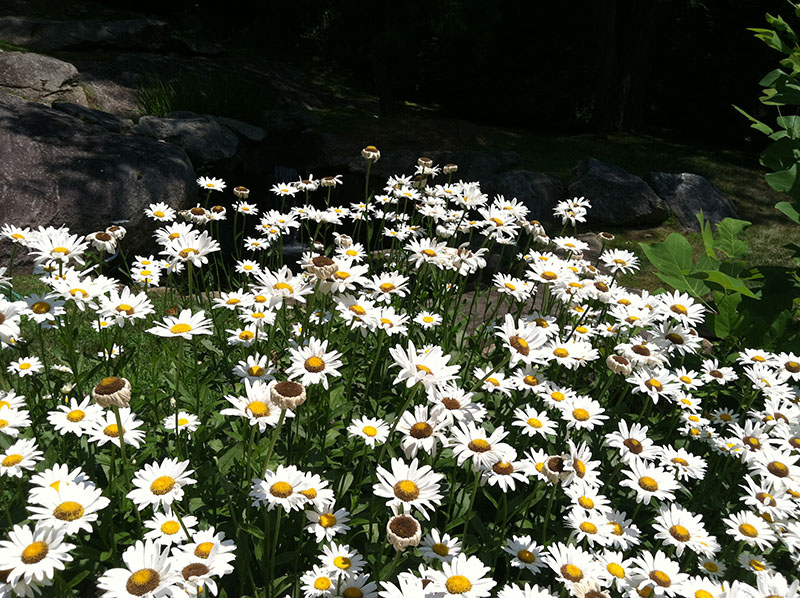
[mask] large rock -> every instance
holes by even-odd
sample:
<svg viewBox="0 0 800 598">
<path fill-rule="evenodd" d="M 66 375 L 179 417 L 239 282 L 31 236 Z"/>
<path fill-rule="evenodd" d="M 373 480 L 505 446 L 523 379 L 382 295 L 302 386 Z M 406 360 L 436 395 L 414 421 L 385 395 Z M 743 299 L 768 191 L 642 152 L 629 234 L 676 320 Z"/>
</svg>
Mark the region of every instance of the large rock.
<svg viewBox="0 0 800 598">
<path fill-rule="evenodd" d="M 98 110 L 89 108 L 68 102 L 53 102 L 52 108 L 64 112 L 81 120 L 87 123 L 99 126 L 109 131 L 119 133 L 127 133 L 133 126 L 132 120 Z"/>
<path fill-rule="evenodd" d="M 625 171 L 620 167 L 602 162 L 590 157 L 580 162 L 573 171 L 573 178 L 568 187 L 568 195 L 586 197 L 592 205 L 587 218 L 592 223 L 622 227 L 655 226 L 667 219 L 670 213 L 667 205 L 650 187 L 644 180 Z"/>
<path fill-rule="evenodd" d="M 0 92 L 10 93 L 31 101 L 49 104 L 55 101 L 67 101 L 86 106 L 87 100 L 84 90 L 79 86 L 79 72 L 72 64 L 44 55 L 22 52 L 0 52 Z"/>
<path fill-rule="evenodd" d="M 484 192 L 501 194 L 507 199 L 516 198 L 524 203 L 530 210 L 528 218 L 547 222 L 554 221 L 553 209 L 558 202 L 564 198 L 564 187 L 561 181 L 555 177 L 542 173 L 523 170 L 515 170 L 500 174 L 490 179 L 481 187 Z"/>
<path fill-rule="evenodd" d="M 178 146 L 187 153 L 195 165 L 209 165 L 229 160 L 235 156 L 239 145 L 237 135 L 213 118 L 189 112 L 173 112 L 166 118 L 143 116 L 131 131 L 136 134 L 146 136 Z"/>
<path fill-rule="evenodd" d="M 702 211 L 705 220 L 715 224 L 727 217 L 737 218 L 736 210 L 730 199 L 713 186 L 703 176 L 687 173 L 676 174 L 661 172 L 651 172 L 649 178 L 650 184 L 654 191 L 666 202 L 680 224 L 687 229 L 699 231 L 700 227 L 697 215 Z"/>
<path fill-rule="evenodd" d="M 79 20 L 61 21 L 21 16 L 0 16 L 0 40 L 22 47 L 43 51 L 85 49 L 93 48 L 136 49 L 147 49 L 151 51 L 170 42 L 165 21 L 146 18 L 140 18 L 120 20 Z"/>
<path fill-rule="evenodd" d="M 196 193 L 196 176 L 185 153 L 179 148 L 144 137 L 115 134 L 59 111 L 5 94 L 0 95 L 0 222 L 26 226 L 68 226 L 73 232 L 84 234 L 107 227 L 113 222 L 120 222 L 137 232 L 125 238 L 126 250 L 139 251 L 153 250 L 150 233 L 154 226 L 146 222 L 143 210 L 152 202 L 163 201 L 175 207 L 185 205 Z M 0 252 L 10 252 L 8 244 L 0 242 Z"/>
</svg>

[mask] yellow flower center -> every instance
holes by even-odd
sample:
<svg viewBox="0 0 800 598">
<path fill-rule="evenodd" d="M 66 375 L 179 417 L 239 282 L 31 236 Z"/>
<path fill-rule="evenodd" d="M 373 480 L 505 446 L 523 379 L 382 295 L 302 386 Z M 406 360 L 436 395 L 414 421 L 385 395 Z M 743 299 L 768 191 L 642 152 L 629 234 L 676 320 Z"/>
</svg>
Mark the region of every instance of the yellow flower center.
<svg viewBox="0 0 800 598">
<path fill-rule="evenodd" d="M 351 559 L 347 557 L 343 556 L 337 556 L 333 561 L 333 565 L 338 568 L 344 570 L 349 569 L 352 565 Z"/>
<path fill-rule="evenodd" d="M 561 567 L 560 571 L 563 577 L 568 580 L 572 582 L 579 582 L 584 576 L 581 569 L 574 565 L 570 564 L 566 564 Z"/>
<path fill-rule="evenodd" d="M 250 367 L 247 371 L 249 375 L 255 377 L 259 377 L 263 376 L 265 372 L 264 368 L 258 365 L 255 365 Z"/>
<path fill-rule="evenodd" d="M 150 491 L 154 494 L 160 496 L 164 495 L 173 490 L 176 482 L 174 478 L 165 475 L 157 478 L 150 484 Z"/>
<path fill-rule="evenodd" d="M 578 500 L 578 504 L 585 509 L 590 510 L 594 508 L 594 501 L 590 498 L 586 496 L 581 496 Z"/>
<path fill-rule="evenodd" d="M 434 543 L 431 548 L 434 553 L 440 556 L 448 556 L 450 551 L 449 547 L 445 544 L 441 543 Z"/>
<path fill-rule="evenodd" d="M 639 487 L 648 492 L 656 492 L 659 488 L 658 484 L 654 478 L 647 476 L 643 476 L 639 478 L 638 483 Z"/>
<path fill-rule="evenodd" d="M 178 521 L 170 520 L 165 522 L 161 525 L 161 529 L 162 533 L 169 535 L 174 535 L 180 531 L 180 525 Z"/>
<path fill-rule="evenodd" d="M 111 424 L 104 428 L 103 432 L 107 437 L 115 438 L 119 437 L 119 430 L 116 424 Z M 123 435 L 124 433 L 124 427 L 123 429 Z"/>
<path fill-rule="evenodd" d="M 760 572 L 765 570 L 766 569 L 766 565 L 762 562 L 758 560 L 754 559 L 751 559 L 748 564 L 755 571 Z"/>
<path fill-rule="evenodd" d="M 48 544 L 42 541 L 37 541 L 28 545 L 23 551 L 21 557 L 21 561 L 25 564 L 34 564 L 43 560 L 47 555 L 49 551 L 49 547 Z"/>
<path fill-rule="evenodd" d="M 606 568 L 609 573 L 615 577 L 622 580 L 625 576 L 625 570 L 620 564 L 616 563 L 609 563 Z"/>
<path fill-rule="evenodd" d="M 579 529 L 583 532 L 589 534 L 595 534 L 598 532 L 598 528 L 592 522 L 584 521 L 579 525 Z"/>
<path fill-rule="evenodd" d="M 320 527 L 327 528 L 331 527 L 337 523 L 337 518 L 331 513 L 327 513 L 320 515 L 319 521 Z"/>
<path fill-rule="evenodd" d="M 362 428 L 363 433 L 367 436 L 371 437 L 375 437 L 377 435 L 378 431 L 375 427 L 368 425 Z"/>
<path fill-rule="evenodd" d="M 671 580 L 669 576 L 665 572 L 658 570 L 654 570 L 649 573 L 650 579 L 660 586 L 663 587 L 669 587 L 671 584 Z"/>
<path fill-rule="evenodd" d="M 161 580 L 158 572 L 152 569 L 146 568 L 135 571 L 127 580 L 126 587 L 127 592 L 135 596 L 142 596 L 149 593 L 157 588 Z"/>
<path fill-rule="evenodd" d="M 434 318 L 430 316 L 426 316 L 422 318 L 425 323 L 430 323 L 434 322 Z"/>
<path fill-rule="evenodd" d="M 313 585 L 316 590 L 322 591 L 326 591 L 330 588 L 332 584 L 331 580 L 327 577 L 320 577 L 315 580 Z"/>
<path fill-rule="evenodd" d="M 0 419 L 0 429 L 7 427 L 9 424 L 9 422 L 8 421 L 4 419 Z"/>
<path fill-rule="evenodd" d="M 325 369 L 325 363 L 320 357 L 316 356 L 312 356 L 305 360 L 304 367 L 307 371 L 314 373 L 320 372 Z"/>
<path fill-rule="evenodd" d="M 445 583 L 447 591 L 451 594 L 462 594 L 468 592 L 472 589 L 472 585 L 467 577 L 460 575 L 449 576 Z"/>
<path fill-rule="evenodd" d="M 518 552 L 517 556 L 522 563 L 530 564 L 536 561 L 535 556 L 530 550 L 523 549 Z"/>
<path fill-rule="evenodd" d="M 28 362 L 23 362 L 18 365 L 20 370 L 27 370 L 31 368 L 32 366 L 32 364 Z"/>
<path fill-rule="evenodd" d="M 586 410 L 581 408 L 577 408 L 572 411 L 573 417 L 579 421 L 585 421 L 589 420 L 590 416 L 589 412 Z"/>
<path fill-rule="evenodd" d="M 543 427 L 542 423 L 539 419 L 535 418 L 528 418 L 527 420 L 527 424 L 534 428 L 538 429 Z"/>
<path fill-rule="evenodd" d="M 695 592 L 695 598 L 713 598 L 713 595 L 709 592 L 705 590 L 700 589 Z"/>
<path fill-rule="evenodd" d="M 401 480 L 395 484 L 393 489 L 396 497 L 404 501 L 412 501 L 419 497 L 419 488 L 415 482 L 408 480 Z"/>
<path fill-rule="evenodd" d="M 565 358 L 569 356 L 569 354 L 568 350 L 559 347 L 554 350 L 553 353 L 554 356 L 560 358 Z"/>
<path fill-rule="evenodd" d="M 269 416 L 270 412 L 269 406 L 265 403 L 261 401 L 252 401 L 247 405 L 246 410 L 250 412 L 255 418 L 259 418 Z"/>
<path fill-rule="evenodd" d="M 468 448 L 475 452 L 485 452 L 490 450 L 491 446 L 489 442 L 484 439 L 479 438 L 471 440 L 468 444 Z"/>
<path fill-rule="evenodd" d="M 84 515 L 84 507 L 79 503 L 72 501 L 68 501 L 60 504 L 54 509 L 53 514 L 57 519 L 70 522 L 78 519 Z"/>
<path fill-rule="evenodd" d="M 279 282 L 274 285 L 273 286 L 274 290 L 285 290 L 290 292 L 288 293 L 293 293 L 293 287 L 290 285 L 284 282 Z"/>
<path fill-rule="evenodd" d="M 293 488 L 288 482 L 280 481 L 273 484 L 270 488 L 270 494 L 278 498 L 286 498 L 293 493 Z"/>
<path fill-rule="evenodd" d="M 179 418 L 178 421 L 178 425 L 180 426 L 184 426 L 188 424 L 189 422 L 189 420 L 185 418 Z"/>
<path fill-rule="evenodd" d="M 203 542 L 197 546 L 193 554 L 198 557 L 203 559 L 208 558 L 214 546 L 213 542 Z"/>
<path fill-rule="evenodd" d="M 189 332 L 193 330 L 192 326 L 188 324 L 184 323 L 174 324 L 170 329 L 170 332 L 174 334 L 180 334 Z"/>
<path fill-rule="evenodd" d="M 516 286 L 510 283 L 506 283 L 505 282 L 504 287 L 513 292 L 514 291 L 516 290 Z"/>
<path fill-rule="evenodd" d="M 751 538 L 758 537 L 758 531 L 756 527 L 752 525 L 747 523 L 743 523 L 738 526 L 739 531 L 745 536 Z"/>
<path fill-rule="evenodd" d="M 157 218 L 161 218 L 165 217 L 165 213 L 162 211 L 158 210 L 153 212 L 153 215 L 157 217 Z"/>
<path fill-rule="evenodd" d="M 65 255 L 69 255 L 71 253 L 70 249 L 60 246 L 51 250 L 51 255 L 53 255 L 57 253 Z"/>
<path fill-rule="evenodd" d="M 681 542 L 686 542 L 690 540 L 691 536 L 688 530 L 684 527 L 680 525 L 675 525 L 669 528 L 669 532 L 673 538 Z"/>
<path fill-rule="evenodd" d="M 382 292 L 387 293 L 388 293 L 396 289 L 395 285 L 387 282 L 380 285 L 379 288 Z"/>
</svg>

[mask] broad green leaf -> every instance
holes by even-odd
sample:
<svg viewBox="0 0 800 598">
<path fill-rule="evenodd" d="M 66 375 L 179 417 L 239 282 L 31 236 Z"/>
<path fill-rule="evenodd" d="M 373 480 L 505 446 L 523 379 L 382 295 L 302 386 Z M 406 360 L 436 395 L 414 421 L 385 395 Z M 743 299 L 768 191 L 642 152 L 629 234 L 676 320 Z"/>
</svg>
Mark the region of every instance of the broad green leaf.
<svg viewBox="0 0 800 598">
<path fill-rule="evenodd" d="M 645 254 L 658 271 L 657 276 L 663 281 L 678 290 L 691 293 L 696 298 L 708 292 L 708 288 L 699 280 L 687 277 L 693 268 L 691 244 L 681 235 L 673 232 L 664 242 L 647 244 L 639 243 Z"/>
<path fill-rule="evenodd" d="M 735 109 L 744 116 L 751 121 L 751 127 L 756 130 L 766 135 L 771 135 L 774 130 L 764 123 L 755 118 L 737 106 L 733 105 L 734 109 Z"/>
<path fill-rule="evenodd" d="M 800 224 L 800 214 L 793 204 L 789 202 L 784 201 L 778 203 L 774 206 L 777 210 L 781 212 L 793 221 L 798 224 Z"/>
<path fill-rule="evenodd" d="M 732 277 L 719 271 L 699 271 L 691 274 L 692 278 L 697 278 L 704 281 L 707 285 L 711 286 L 716 285 L 727 291 L 738 294 L 747 296 L 753 298 L 758 298 L 743 282 L 737 278 Z"/>
<path fill-rule="evenodd" d="M 675 289 L 690 293 L 696 298 L 700 298 L 711 290 L 700 280 L 689 278 L 685 276 L 681 276 L 680 278 L 668 276 L 656 271 L 656 276 L 668 285 Z M 658 289 L 658 291 L 663 292 L 663 289 Z"/>
<path fill-rule="evenodd" d="M 796 162 L 789 168 L 771 173 L 766 173 L 765 178 L 768 184 L 776 191 L 789 193 L 794 188 L 797 183 L 797 178 L 798 170 Z"/>
<path fill-rule="evenodd" d="M 785 129 L 792 139 L 800 137 L 800 117 L 796 116 L 782 116 L 777 118 L 777 124 Z"/>
<path fill-rule="evenodd" d="M 747 221 L 730 218 L 724 218 L 717 226 L 717 231 L 718 237 L 715 245 L 715 249 L 722 252 L 729 257 L 733 259 L 743 259 L 748 253 L 748 243 L 738 238 L 742 231 L 752 224 Z"/>
<path fill-rule="evenodd" d="M 716 314 L 710 314 L 707 318 L 708 323 L 715 335 L 720 338 L 726 338 L 738 328 L 743 321 L 743 317 L 738 312 L 738 307 L 743 297 L 739 294 L 731 294 L 725 295 L 721 293 L 715 293 Z"/>
<path fill-rule="evenodd" d="M 714 242 L 711 224 L 707 221 L 705 219 L 701 210 L 697 217 L 700 224 L 702 237 L 706 254 L 710 258 L 716 258 L 714 251 Z"/>
</svg>

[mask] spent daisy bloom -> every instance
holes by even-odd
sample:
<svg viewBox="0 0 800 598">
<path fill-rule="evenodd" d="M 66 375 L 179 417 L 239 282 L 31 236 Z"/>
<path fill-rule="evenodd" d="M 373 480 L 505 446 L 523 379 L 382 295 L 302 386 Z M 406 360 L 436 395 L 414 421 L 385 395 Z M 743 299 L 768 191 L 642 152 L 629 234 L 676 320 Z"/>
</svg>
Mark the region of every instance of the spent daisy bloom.
<svg viewBox="0 0 800 598">
<path fill-rule="evenodd" d="M 306 477 L 296 466 L 287 466 L 279 465 L 275 471 L 267 470 L 263 479 L 254 479 L 250 494 L 253 506 L 266 505 L 270 511 L 276 507 L 281 507 L 287 512 L 300 509 L 311 501 L 303 492 L 312 488 Z"/>
<path fill-rule="evenodd" d="M 188 469 L 189 461 L 180 461 L 176 459 L 166 458 L 160 463 L 146 463 L 143 468 L 137 471 L 132 481 L 135 489 L 126 494 L 137 506 L 141 510 L 148 506 L 167 508 L 175 501 L 180 501 L 184 494 L 183 486 L 195 484 L 196 480 L 190 477 L 195 471 Z"/>
<path fill-rule="evenodd" d="M 223 180 L 219 178 L 207 177 L 203 176 L 198 178 L 196 182 L 202 188 L 206 190 L 213 191 L 217 191 L 222 192 L 226 188 L 226 184 Z"/>
<path fill-rule="evenodd" d="M 304 345 L 289 350 L 291 358 L 291 365 L 287 372 L 288 379 L 294 379 L 299 378 L 300 383 L 305 386 L 321 383 L 326 390 L 328 389 L 328 376 L 338 377 L 342 374 L 337 370 L 343 363 L 340 358 L 342 354 L 337 351 L 327 351 L 328 340 L 321 340 L 311 337 Z"/>
<path fill-rule="evenodd" d="M 422 348 L 418 349 L 410 339 L 405 350 L 400 344 L 390 349 L 390 354 L 394 361 L 393 367 L 401 368 L 394 381 L 395 384 L 405 381 L 408 388 L 420 381 L 426 389 L 434 386 L 441 386 L 455 379 L 461 365 L 447 365 L 451 358 L 443 353 L 442 347 L 433 346 L 428 349 Z"/>
<path fill-rule="evenodd" d="M 363 418 L 356 419 L 348 426 L 347 431 L 351 436 L 355 436 L 363 439 L 368 446 L 373 447 L 377 444 L 382 444 L 388 438 L 389 432 L 389 427 L 386 422 L 378 418 L 361 417 Z"/>
<path fill-rule="evenodd" d="M 20 581 L 41 584 L 53 579 L 56 570 L 65 570 L 65 563 L 74 560 L 70 552 L 76 547 L 64 541 L 65 537 L 65 530 L 45 525 L 37 525 L 33 530 L 27 526 L 15 525 L 9 533 L 9 539 L 0 541 L 0 569 L 4 574 L 4 581 L 12 587 Z"/>
<path fill-rule="evenodd" d="M 482 598 L 490 596 L 491 590 L 498 583 L 489 576 L 490 568 L 485 565 L 479 558 L 461 553 L 448 563 L 442 563 L 442 571 L 432 570 L 430 574 L 431 584 L 427 591 L 443 598 Z"/>
<path fill-rule="evenodd" d="M 179 595 L 180 572 L 176 570 L 173 560 L 169 558 L 170 548 L 166 546 L 162 547 L 149 539 L 144 541 L 139 540 L 123 552 L 122 557 L 125 567 L 111 569 L 105 572 L 97 581 L 98 588 L 103 591 L 102 598 L 133 598 L 143 596 L 155 598 L 165 598 Z"/>
<path fill-rule="evenodd" d="M 49 493 L 42 494 L 37 505 L 29 505 L 28 509 L 31 513 L 30 519 L 63 531 L 69 536 L 73 535 L 82 530 L 91 533 L 94 523 L 98 518 L 98 513 L 110 504 L 110 499 L 102 496 L 102 490 L 88 483 L 61 483 Z"/>
<path fill-rule="evenodd" d="M 400 459 L 391 459 L 391 472 L 379 466 L 376 472 L 379 482 L 373 485 L 373 491 L 376 496 L 389 499 L 386 504 L 395 512 L 409 513 L 413 507 L 419 511 L 427 521 L 429 517 L 426 509 L 431 509 L 440 504 L 443 497 L 439 492 L 440 482 L 445 476 L 434 472 L 430 466 L 419 466 L 417 459 L 413 459 L 409 465 Z"/>
<path fill-rule="evenodd" d="M 192 313 L 190 309 L 186 309 L 181 311 L 177 317 L 173 316 L 165 316 L 163 322 L 157 322 L 154 327 L 148 329 L 147 332 L 166 338 L 171 338 L 178 337 L 189 340 L 196 335 L 212 335 L 211 321 L 205 318 L 205 313 L 202 309 L 199 313 Z"/>
<path fill-rule="evenodd" d="M 38 450 L 36 439 L 20 439 L 8 447 L 4 452 L 0 453 L 0 476 L 18 477 L 21 478 L 24 470 L 32 470 L 35 466 L 37 462 L 42 460 L 43 451 Z"/>
</svg>

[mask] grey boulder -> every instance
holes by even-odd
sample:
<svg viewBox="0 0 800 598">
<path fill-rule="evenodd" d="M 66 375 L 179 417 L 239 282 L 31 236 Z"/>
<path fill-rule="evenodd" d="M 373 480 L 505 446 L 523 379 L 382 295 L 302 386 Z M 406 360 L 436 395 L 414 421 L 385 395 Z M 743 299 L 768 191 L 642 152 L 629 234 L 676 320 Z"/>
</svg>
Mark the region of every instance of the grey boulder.
<svg viewBox="0 0 800 598">
<path fill-rule="evenodd" d="M 232 159 L 236 154 L 239 145 L 237 135 L 213 118 L 189 112 L 172 112 L 165 118 L 150 116 L 143 116 L 131 131 L 136 134 L 167 142 L 184 150 L 196 166 L 208 165 Z"/>
<path fill-rule="evenodd" d="M 119 133 L 127 133 L 133 126 L 133 121 L 129 119 L 98 110 L 88 108 L 69 102 L 53 102 L 52 108 L 66 113 L 79 119 L 84 122 L 99 126 L 109 131 Z"/>
<path fill-rule="evenodd" d="M 686 229 L 700 231 L 697 215 L 702 211 L 705 220 L 715 224 L 727 217 L 737 218 L 736 210 L 730 199 L 713 186 L 708 180 L 699 175 L 687 173 L 676 174 L 661 172 L 651 172 L 649 178 L 651 187 L 668 205 L 680 224 Z"/>
<path fill-rule="evenodd" d="M 79 84 L 79 72 L 74 65 L 51 57 L 38 54 L 22 52 L 0 52 L 0 91 L 13 94 L 28 100 L 48 104 L 57 101 L 67 101 L 86 106 L 87 102 L 86 94 Z"/>
<path fill-rule="evenodd" d="M 124 240 L 127 252 L 153 251 L 151 232 L 154 227 L 144 215 L 144 210 L 151 202 L 162 201 L 174 207 L 183 207 L 196 192 L 195 174 L 185 153 L 179 148 L 144 137 L 120 135 L 82 121 L 68 114 L 5 94 L 0 95 L 0 222 L 30 227 L 67 225 L 73 233 L 85 234 L 103 229 L 115 221 L 135 231 Z M 0 254 L 11 252 L 8 244 L 0 242 Z"/>
<path fill-rule="evenodd" d="M 587 217 L 589 222 L 608 226 L 633 227 L 658 225 L 668 218 L 670 213 L 669 208 L 664 200 L 658 196 L 642 178 L 629 173 L 617 166 L 605 163 L 590 157 L 580 162 L 573 171 L 573 178 L 568 187 L 568 196 L 582 196 L 588 199 L 592 205 Z"/>
</svg>

